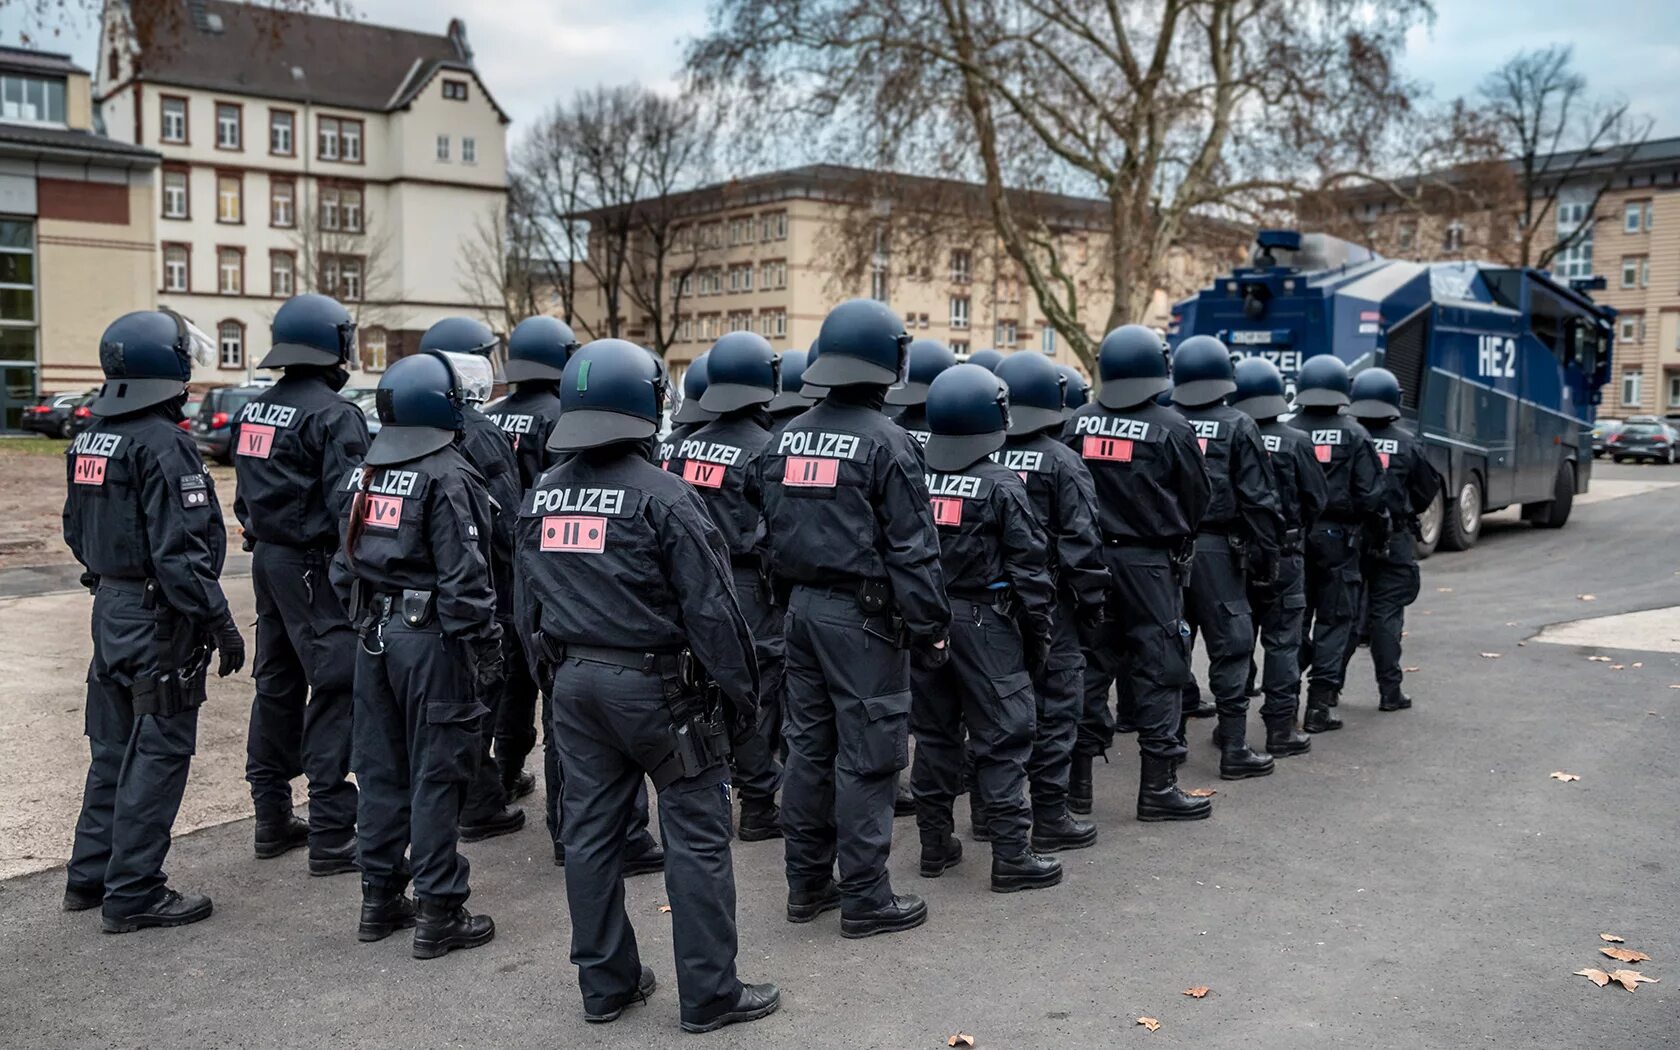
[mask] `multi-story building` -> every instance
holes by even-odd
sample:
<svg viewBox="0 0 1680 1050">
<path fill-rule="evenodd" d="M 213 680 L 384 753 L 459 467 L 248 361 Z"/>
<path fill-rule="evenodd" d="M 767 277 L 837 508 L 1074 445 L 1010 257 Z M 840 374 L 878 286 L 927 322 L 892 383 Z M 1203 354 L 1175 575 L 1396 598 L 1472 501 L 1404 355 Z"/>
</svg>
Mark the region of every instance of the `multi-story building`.
<svg viewBox="0 0 1680 1050">
<path fill-rule="evenodd" d="M 105 6 L 93 100 L 110 136 L 155 150 L 163 156 L 157 191 L 157 299 L 215 334 L 220 347 L 218 369 L 202 378 L 230 383 L 245 378 L 266 348 L 268 322 L 281 301 L 300 291 L 319 291 L 347 301 L 359 318 L 362 365 L 374 372 L 415 345 L 428 325 L 449 314 L 483 312 L 459 266 L 463 250 L 502 214 L 506 193 L 506 117 L 477 75 L 463 23 L 454 19 L 441 36 L 219 0 L 183 0 L 173 16 L 150 10 L 137 27 L 128 3 L 111 0 Z"/>
<path fill-rule="evenodd" d="M 1067 363 L 1079 363 L 1040 309 L 1034 293 L 986 220 L 978 185 L 914 176 L 895 176 L 885 181 L 865 170 L 816 164 L 705 186 L 658 203 L 662 215 L 672 216 L 672 249 L 665 253 L 661 309 L 673 336 L 666 354 L 676 374 L 724 332 L 743 329 L 756 330 L 779 349 L 808 347 L 831 306 L 844 299 L 867 296 L 883 300 L 904 317 L 912 335 L 940 340 L 960 353 L 985 348 L 1042 350 Z M 1106 267 L 1105 202 L 1079 198 L 1032 195 L 1040 213 L 1054 212 L 1058 254 L 1079 289 L 1079 317 L 1084 330 L 1100 338 L 1114 301 Z M 1157 289 L 1145 323 L 1165 327 L 1171 302 L 1198 288 L 1223 266 L 1214 252 L 1180 251 L 1171 260 L 1172 287 Z M 590 266 L 578 264 L 574 324 L 585 337 L 602 337 L 611 330 L 603 287 Z M 620 290 L 620 331 L 626 339 L 653 341 L 653 319 Z M 594 232 L 614 225 L 606 212 L 584 214 Z M 649 254 L 630 252 L 630 266 L 650 266 Z M 601 251 L 599 235 L 591 232 L 589 251 Z"/>
<path fill-rule="evenodd" d="M 89 73 L 58 54 L 0 46 L 0 431 L 16 430 L 22 409 L 40 393 L 85 390 L 100 383 L 99 340 L 106 324 L 120 314 L 151 307 L 155 292 L 155 227 L 152 179 L 161 158 L 154 152 L 94 134 Z"/>
</svg>

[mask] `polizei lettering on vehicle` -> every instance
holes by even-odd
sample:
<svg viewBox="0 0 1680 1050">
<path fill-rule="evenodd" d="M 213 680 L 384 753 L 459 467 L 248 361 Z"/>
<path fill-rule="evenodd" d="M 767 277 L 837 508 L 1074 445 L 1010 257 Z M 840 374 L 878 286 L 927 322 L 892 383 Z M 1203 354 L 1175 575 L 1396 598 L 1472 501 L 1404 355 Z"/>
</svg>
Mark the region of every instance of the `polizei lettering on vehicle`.
<svg viewBox="0 0 1680 1050">
<path fill-rule="evenodd" d="M 729 466 L 738 465 L 742 455 L 742 448 L 722 443 L 693 439 L 685 439 L 680 444 L 675 458 L 697 460 Z"/>
<path fill-rule="evenodd" d="M 297 418 L 298 409 L 293 406 L 266 403 L 253 401 L 244 406 L 239 415 L 240 422 L 248 422 L 273 427 L 290 428 Z"/>
<path fill-rule="evenodd" d="M 1147 440 L 1150 432 L 1150 426 L 1147 421 L 1126 417 L 1091 414 L 1074 417 L 1074 430 L 1076 434 L 1121 438 L 1133 440 Z"/>
<path fill-rule="evenodd" d="M 859 436 L 822 431 L 789 430 L 783 433 L 778 446 L 778 454 L 850 460 L 858 460 L 862 441 Z"/>
<path fill-rule="evenodd" d="M 590 513 L 617 517 L 622 513 L 626 500 L 624 489 L 610 489 L 593 487 L 573 488 L 539 489 L 532 494 L 533 511 L 544 514 L 561 513 L 567 514 Z"/>
</svg>

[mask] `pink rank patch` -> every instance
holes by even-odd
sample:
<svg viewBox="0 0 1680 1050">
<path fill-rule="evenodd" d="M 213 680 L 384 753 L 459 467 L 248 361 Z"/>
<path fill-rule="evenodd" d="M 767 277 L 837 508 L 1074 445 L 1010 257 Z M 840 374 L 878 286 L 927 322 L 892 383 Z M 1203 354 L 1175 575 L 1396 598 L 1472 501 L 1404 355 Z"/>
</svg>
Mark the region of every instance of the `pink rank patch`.
<svg viewBox="0 0 1680 1050">
<path fill-rule="evenodd" d="M 1199 437 L 1197 440 L 1200 451 L 1205 455 L 1207 451 L 1208 443 L 1208 439 L 1204 437 Z"/>
<path fill-rule="evenodd" d="M 1120 462 L 1133 462 L 1133 440 L 1093 436 L 1085 436 L 1082 446 L 1082 458 Z"/>
<path fill-rule="evenodd" d="M 96 486 L 102 485 L 105 478 L 107 459 L 101 456 L 78 455 L 75 461 L 73 479 L 76 484 Z"/>
<path fill-rule="evenodd" d="M 783 482 L 786 486 L 831 488 L 836 486 L 837 482 L 839 460 L 830 458 L 793 456 L 786 460 Z"/>
<path fill-rule="evenodd" d="M 404 498 L 400 497 L 372 494 L 366 496 L 366 513 L 365 522 L 367 526 L 395 530 L 399 527 L 403 512 Z"/>
<path fill-rule="evenodd" d="M 937 497 L 931 497 L 930 501 L 936 525 L 957 526 L 961 525 L 963 501 L 957 498 Z"/>
<path fill-rule="evenodd" d="M 270 457 L 275 430 L 273 426 L 245 423 L 240 425 L 236 455 L 265 459 Z"/>
<path fill-rule="evenodd" d="M 683 479 L 692 485 L 711 488 L 720 488 L 723 484 L 725 465 L 706 463 L 694 460 L 686 460 L 684 464 L 682 475 Z"/>
<path fill-rule="evenodd" d="M 543 517 L 540 539 L 540 550 L 550 552 L 604 553 L 607 527 L 607 519 L 602 516 L 561 515 Z"/>
<path fill-rule="evenodd" d="M 1314 445 L 1315 458 L 1321 463 L 1330 463 L 1332 460 L 1332 447 L 1328 445 Z"/>
<path fill-rule="evenodd" d="M 1390 454 L 1385 452 L 1379 452 L 1378 454 L 1382 466 L 1385 471 L 1388 469 L 1390 460 Z"/>
</svg>

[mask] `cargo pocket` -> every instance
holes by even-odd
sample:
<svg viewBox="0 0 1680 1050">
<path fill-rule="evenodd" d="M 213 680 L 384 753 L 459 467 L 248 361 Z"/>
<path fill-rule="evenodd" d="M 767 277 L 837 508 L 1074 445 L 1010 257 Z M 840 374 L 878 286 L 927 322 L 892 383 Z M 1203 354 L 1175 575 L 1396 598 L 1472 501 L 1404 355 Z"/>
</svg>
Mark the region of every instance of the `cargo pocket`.
<svg viewBox="0 0 1680 1050">
<path fill-rule="evenodd" d="M 909 689 L 858 699 L 858 709 L 846 722 L 843 732 L 843 746 L 836 762 L 838 767 L 856 775 L 877 776 L 900 771 L 908 766 L 908 727 L 911 698 Z"/>
<path fill-rule="evenodd" d="M 430 700 L 425 705 L 425 717 L 428 729 L 425 756 L 420 768 L 425 779 L 437 782 L 463 782 L 471 780 L 476 770 L 480 740 L 481 724 L 489 709 L 477 700 Z"/>
<path fill-rule="evenodd" d="M 1253 644 L 1253 623 L 1250 603 L 1246 599 L 1222 601 L 1218 603 L 1223 617 L 1218 629 L 1222 642 L 1235 647 L 1238 651 Z"/>
<path fill-rule="evenodd" d="M 1406 567 L 1408 577 L 1408 581 L 1402 592 L 1404 596 L 1400 604 L 1410 606 L 1419 596 L 1421 588 L 1421 574 L 1419 566 L 1414 563 Z"/>
<path fill-rule="evenodd" d="M 993 716 L 999 730 L 999 739 L 993 741 L 993 747 L 1004 748 L 1031 743 L 1036 725 L 1036 699 L 1030 674 L 1023 671 L 993 678 L 992 683 L 998 706 Z M 974 746 L 971 733 L 970 748 Z"/>
<path fill-rule="evenodd" d="M 1152 652 L 1134 654 L 1136 661 L 1157 684 L 1170 687 L 1182 687 L 1190 683 L 1190 636 L 1187 624 L 1180 619 L 1163 623 L 1159 628 L 1160 650 L 1159 658 Z"/>
</svg>

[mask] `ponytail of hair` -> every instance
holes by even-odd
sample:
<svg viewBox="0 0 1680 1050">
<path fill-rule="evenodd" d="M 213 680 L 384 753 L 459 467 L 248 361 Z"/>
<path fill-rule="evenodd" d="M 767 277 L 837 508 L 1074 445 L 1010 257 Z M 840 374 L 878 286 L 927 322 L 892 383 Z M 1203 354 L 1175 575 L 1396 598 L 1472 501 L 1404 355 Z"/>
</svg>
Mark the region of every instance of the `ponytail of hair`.
<svg viewBox="0 0 1680 1050">
<path fill-rule="evenodd" d="M 364 464 L 362 468 L 357 490 L 353 500 L 345 540 L 345 554 L 347 564 L 354 566 L 355 548 L 365 529 L 367 512 L 368 490 L 375 468 Z"/>
</svg>

